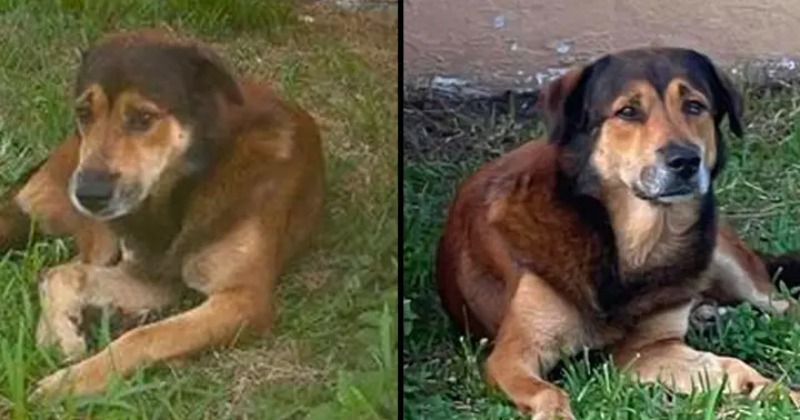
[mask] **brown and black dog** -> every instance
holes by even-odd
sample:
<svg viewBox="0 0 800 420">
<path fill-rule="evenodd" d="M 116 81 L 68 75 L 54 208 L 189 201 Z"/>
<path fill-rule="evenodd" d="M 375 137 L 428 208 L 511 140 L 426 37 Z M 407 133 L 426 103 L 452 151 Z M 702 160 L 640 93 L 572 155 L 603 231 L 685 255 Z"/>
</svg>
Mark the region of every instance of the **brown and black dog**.
<svg viewBox="0 0 800 420">
<path fill-rule="evenodd" d="M 187 356 L 214 345 L 230 344 L 242 331 L 267 332 L 273 319 L 273 290 L 287 260 L 309 239 L 321 216 L 324 199 L 324 162 L 317 125 L 308 113 L 280 99 L 267 84 L 235 78 L 215 53 L 199 42 L 176 39 L 158 30 L 142 30 L 108 36 L 83 54 L 75 87 L 77 126 L 75 134 L 54 150 L 48 159 L 8 192 L 0 210 L 0 242 L 5 249 L 25 242 L 32 221 L 45 234 L 74 235 L 79 255 L 72 261 L 44 272 L 40 285 L 42 312 L 37 329 L 37 341 L 42 345 L 56 344 L 73 364 L 41 380 L 34 395 L 89 394 L 104 390 L 113 372 L 124 375 L 146 364 Z M 187 287 L 207 296 L 199 306 L 177 315 L 127 331 L 98 353 L 85 359 L 87 344 L 79 327 L 83 310 L 89 307 L 109 308 L 133 316 L 167 306 Z"/>
<path fill-rule="evenodd" d="M 615 363 L 627 367 L 642 381 L 658 381 L 679 392 L 689 392 L 693 386 L 718 385 L 728 375 L 727 392 L 755 395 L 773 383 L 740 360 L 695 350 L 683 343 L 693 303 L 703 296 L 727 302 L 748 301 L 763 309 L 781 313 L 790 305 L 786 300 L 772 300 L 773 286 L 765 263 L 726 227 L 718 224 L 712 182 L 723 166 L 724 151 L 720 125 L 726 116 L 732 133 L 742 136 L 742 98 L 728 79 L 703 54 L 687 49 L 660 48 L 631 50 L 605 56 L 554 81 L 544 89 L 540 103 L 548 120 L 549 140 L 532 141 L 483 166 L 463 182 L 451 207 L 437 255 L 438 288 L 446 310 L 459 326 L 494 340 L 486 366 L 487 381 L 500 387 L 517 406 L 539 418 L 573 417 L 567 394 L 544 378 L 561 357 L 586 348 L 609 348 Z M 775 261 L 797 269 L 796 259 Z"/>
</svg>

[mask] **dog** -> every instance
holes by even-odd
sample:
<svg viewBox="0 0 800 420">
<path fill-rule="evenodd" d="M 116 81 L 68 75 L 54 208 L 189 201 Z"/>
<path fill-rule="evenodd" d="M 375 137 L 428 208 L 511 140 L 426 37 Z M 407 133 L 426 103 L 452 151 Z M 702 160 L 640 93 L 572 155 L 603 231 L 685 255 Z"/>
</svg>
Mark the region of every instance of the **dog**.
<svg viewBox="0 0 800 420">
<path fill-rule="evenodd" d="M 658 382 L 680 393 L 721 384 L 727 374 L 726 392 L 756 396 L 761 390 L 779 386 L 742 361 L 692 349 L 684 341 L 693 304 L 704 298 L 731 303 L 746 301 L 775 314 L 786 311 L 791 302 L 776 297 L 771 275 L 782 266 L 796 273 L 798 258 L 761 258 L 718 219 L 712 183 L 723 167 L 725 154 L 721 126 L 726 117 L 731 133 L 742 137 L 743 99 L 733 84 L 703 53 L 681 48 L 643 48 L 609 54 L 571 71 L 543 88 L 539 105 L 546 119 L 548 138 L 530 141 L 478 169 L 461 184 L 450 207 L 435 261 L 438 291 L 445 310 L 461 329 L 492 340 L 492 348 L 485 365 L 486 381 L 500 388 L 518 408 L 539 419 L 574 418 L 567 393 L 544 378 L 560 359 L 586 348 L 609 350 L 616 365 L 627 369 L 642 382 Z M 797 403 L 800 394 L 790 391 L 790 397 Z"/>
<path fill-rule="evenodd" d="M 241 333 L 262 334 L 269 331 L 273 318 L 274 287 L 289 258 L 305 247 L 319 224 L 324 207 L 325 167 L 319 130 L 313 118 L 304 110 L 280 98 L 266 83 L 234 76 L 220 57 L 200 41 L 183 40 L 156 29 L 109 34 L 83 53 L 75 85 L 75 131 L 29 174 L 9 189 L 0 208 L 0 242 L 5 250 L 25 245 L 32 224 L 40 235 L 68 235 L 75 238 L 77 257 L 42 273 L 39 287 L 42 310 L 35 334 L 39 345 L 56 345 L 71 364 L 37 382 L 34 398 L 103 393 L 114 374 L 124 376 L 145 365 L 191 356 L 207 348 L 231 344 Z M 201 293 L 205 298 L 198 306 L 170 317 L 126 331 L 98 353 L 87 357 L 86 339 L 79 327 L 86 308 L 109 309 L 127 316 L 139 316 L 170 305 L 186 289 Z"/>
</svg>

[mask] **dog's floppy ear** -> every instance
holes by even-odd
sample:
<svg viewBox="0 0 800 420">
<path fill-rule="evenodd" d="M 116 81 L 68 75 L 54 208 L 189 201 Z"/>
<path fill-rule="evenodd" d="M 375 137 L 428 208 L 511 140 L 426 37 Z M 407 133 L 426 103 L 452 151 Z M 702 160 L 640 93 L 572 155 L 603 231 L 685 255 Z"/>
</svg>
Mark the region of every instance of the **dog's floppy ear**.
<svg viewBox="0 0 800 420">
<path fill-rule="evenodd" d="M 549 134 L 549 141 L 554 144 L 562 145 L 583 125 L 585 117 L 585 97 L 587 82 L 594 69 L 594 65 L 574 68 L 562 76 L 544 86 L 541 91 L 538 103 L 539 110 L 543 113 Z"/>
<path fill-rule="evenodd" d="M 717 84 L 715 95 L 719 95 L 721 108 L 727 113 L 729 127 L 732 133 L 738 137 L 742 137 L 744 133 L 742 122 L 743 114 L 743 100 L 741 95 L 729 77 L 714 67 Z"/>
<path fill-rule="evenodd" d="M 542 86 L 538 101 L 538 106 L 544 117 L 549 129 L 556 125 L 562 115 L 564 102 L 566 98 L 573 90 L 581 77 L 584 68 L 574 68 L 558 78 Z"/>
<path fill-rule="evenodd" d="M 73 93 L 76 97 L 81 94 L 87 88 L 86 81 L 89 63 L 93 53 L 98 47 L 89 47 L 76 50 L 76 54 L 78 58 L 78 69 L 76 78 L 73 85 Z"/>
<path fill-rule="evenodd" d="M 730 78 L 714 65 L 709 57 L 696 51 L 691 51 L 690 58 L 696 62 L 702 70 L 709 85 L 711 92 L 714 97 L 715 107 L 719 112 L 715 116 L 715 121 L 718 127 L 723 117 L 727 115 L 729 127 L 732 133 L 738 137 L 743 136 L 743 127 L 742 123 L 743 111 L 743 100 L 741 95 Z"/>
<path fill-rule="evenodd" d="M 219 59 L 195 46 L 188 47 L 180 47 L 181 51 L 189 61 L 190 69 L 192 73 L 192 78 L 198 92 L 209 93 L 216 91 L 223 93 L 226 99 L 230 102 L 236 104 L 243 104 L 243 99 L 242 94 L 233 76 Z"/>
</svg>

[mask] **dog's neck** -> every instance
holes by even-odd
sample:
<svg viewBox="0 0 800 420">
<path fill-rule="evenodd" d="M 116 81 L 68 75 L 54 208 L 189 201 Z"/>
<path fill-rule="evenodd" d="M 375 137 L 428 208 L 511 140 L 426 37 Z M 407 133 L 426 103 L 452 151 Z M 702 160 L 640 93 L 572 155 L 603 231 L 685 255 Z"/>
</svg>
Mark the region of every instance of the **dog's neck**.
<svg viewBox="0 0 800 420">
<path fill-rule="evenodd" d="M 137 254 L 143 256 L 147 254 L 162 255 L 182 229 L 183 221 L 192 196 L 198 184 L 198 173 L 191 172 L 186 168 L 172 168 L 163 173 L 158 182 L 149 193 L 147 198 L 141 203 L 133 213 L 113 220 L 110 225 L 120 238 L 126 238 L 130 246 L 137 249 Z"/>
<path fill-rule="evenodd" d="M 666 205 L 655 204 L 636 197 L 628 191 L 620 190 L 607 194 L 605 201 L 608 211 L 610 224 L 614 234 L 620 267 L 624 271 L 632 271 L 647 266 L 658 266 L 669 263 L 682 249 L 691 246 L 690 241 L 696 240 L 696 226 L 701 216 L 702 201 L 698 198 L 694 200 Z"/>
</svg>

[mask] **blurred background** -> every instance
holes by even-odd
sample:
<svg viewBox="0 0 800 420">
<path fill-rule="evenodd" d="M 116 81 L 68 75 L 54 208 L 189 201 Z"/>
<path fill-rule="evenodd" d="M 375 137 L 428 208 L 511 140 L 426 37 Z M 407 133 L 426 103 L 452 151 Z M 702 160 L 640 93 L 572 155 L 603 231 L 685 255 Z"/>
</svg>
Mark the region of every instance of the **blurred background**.
<svg viewBox="0 0 800 420">
<path fill-rule="evenodd" d="M 614 50 L 642 46 L 679 45 L 700 50 L 725 67 L 735 67 L 752 79 L 796 77 L 799 71 L 800 39 L 797 35 L 797 24 L 800 20 L 800 2 L 789 0 L 721 0 L 709 1 L 673 0 L 668 2 L 656 0 L 564 0 L 560 1 L 532 0 L 522 2 L 518 0 L 404 0 L 404 78 L 421 83 L 428 79 L 438 86 L 469 83 L 477 87 L 505 87 L 532 88 L 558 74 L 566 67 Z"/>
</svg>

